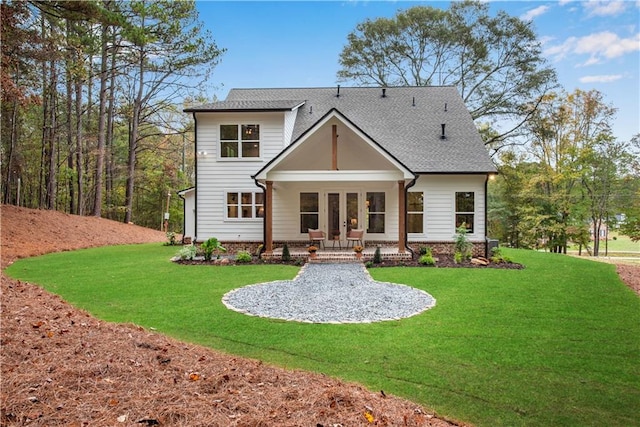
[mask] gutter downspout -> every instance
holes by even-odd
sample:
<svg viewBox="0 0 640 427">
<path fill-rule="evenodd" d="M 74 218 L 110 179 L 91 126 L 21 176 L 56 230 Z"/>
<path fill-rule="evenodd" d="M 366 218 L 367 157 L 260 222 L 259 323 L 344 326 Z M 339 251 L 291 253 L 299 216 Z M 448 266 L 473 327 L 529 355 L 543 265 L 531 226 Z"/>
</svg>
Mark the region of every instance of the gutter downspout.
<svg viewBox="0 0 640 427">
<path fill-rule="evenodd" d="M 258 181 L 259 180 L 255 178 L 255 175 L 251 176 L 253 177 L 255 185 L 261 189 L 262 189 L 263 193 L 264 209 L 265 214 L 263 217 L 263 239 L 262 246 L 259 251 L 258 256 L 259 259 L 265 250 L 266 244 L 266 229 L 265 225 L 267 208 L 266 187 Z"/>
<path fill-rule="evenodd" d="M 193 244 L 197 243 L 198 227 L 198 220 L 197 222 L 198 214 L 198 154 L 198 128 L 197 123 L 196 112 L 193 112 L 194 128 L 194 163 L 195 175 L 194 179 L 195 183 L 194 187 L 194 229 Z"/>
<path fill-rule="evenodd" d="M 485 239 L 485 258 L 489 259 L 489 240 L 487 232 L 488 230 L 488 183 L 490 175 L 489 173 L 485 176 L 484 195 L 484 207 Z"/>
<path fill-rule="evenodd" d="M 183 214 L 182 237 L 181 242 L 184 246 L 184 239 L 186 232 L 186 199 L 181 195 L 179 191 L 175 193 L 183 200 Z"/>
<path fill-rule="evenodd" d="M 415 256 L 415 251 L 409 246 L 408 237 L 408 229 L 406 225 L 408 221 L 408 190 L 416 184 L 418 177 L 414 175 L 414 177 L 405 187 L 405 209 L 404 207 L 405 215 L 404 219 L 405 223 L 405 232 L 404 230 L 405 238 L 405 248 L 409 250 L 412 260 Z"/>
</svg>

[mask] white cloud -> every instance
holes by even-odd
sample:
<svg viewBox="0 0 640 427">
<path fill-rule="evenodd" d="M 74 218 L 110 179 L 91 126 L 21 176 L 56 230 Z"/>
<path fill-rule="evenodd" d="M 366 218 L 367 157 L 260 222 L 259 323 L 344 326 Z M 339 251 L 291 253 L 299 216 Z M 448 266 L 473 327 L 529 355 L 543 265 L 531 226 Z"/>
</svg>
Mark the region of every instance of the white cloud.
<svg viewBox="0 0 640 427">
<path fill-rule="evenodd" d="M 620 0 L 609 1 L 595 0 L 590 0 L 584 3 L 584 7 L 588 12 L 589 16 L 602 16 L 617 15 L 623 12 L 625 8 L 624 2 Z"/>
<path fill-rule="evenodd" d="M 585 76 L 580 78 L 579 81 L 582 83 L 608 83 L 616 81 L 623 77 L 620 73 L 615 75 L 605 75 Z"/>
<path fill-rule="evenodd" d="M 521 17 L 522 20 L 527 21 L 531 21 L 535 18 L 542 15 L 548 11 L 549 10 L 549 6 L 543 5 L 540 6 L 535 8 L 528 11 L 524 14 Z"/>
<path fill-rule="evenodd" d="M 628 38 L 620 38 L 617 34 L 607 31 L 592 34 L 579 38 L 575 37 L 571 37 L 565 40 L 562 44 L 548 47 L 545 51 L 546 54 L 552 57 L 556 60 L 560 60 L 571 54 L 583 55 L 588 53 L 589 57 L 583 65 L 591 65 L 600 63 L 605 59 L 610 59 L 622 56 L 631 52 L 640 51 L 640 33 Z"/>
</svg>

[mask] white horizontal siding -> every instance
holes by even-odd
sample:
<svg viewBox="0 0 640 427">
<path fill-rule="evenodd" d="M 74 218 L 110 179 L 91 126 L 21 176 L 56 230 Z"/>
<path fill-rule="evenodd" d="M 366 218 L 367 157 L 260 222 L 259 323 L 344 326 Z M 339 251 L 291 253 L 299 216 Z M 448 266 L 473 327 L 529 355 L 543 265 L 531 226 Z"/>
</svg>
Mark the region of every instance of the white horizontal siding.
<svg viewBox="0 0 640 427">
<path fill-rule="evenodd" d="M 409 241 L 425 240 L 440 241 L 452 241 L 455 233 L 455 192 L 474 192 L 474 233 L 467 236 L 472 240 L 483 240 L 485 235 L 485 184 L 486 176 L 482 175 L 421 175 L 416 183 L 409 191 L 424 191 L 424 212 L 425 230 L 424 234 L 409 234 Z"/>
<path fill-rule="evenodd" d="M 213 236 L 221 240 L 248 241 L 263 240 L 263 219 L 225 219 L 226 204 L 225 195 L 228 191 L 262 192 L 261 188 L 257 186 L 251 176 L 264 166 L 268 161 L 281 152 L 283 145 L 283 113 L 197 113 L 197 133 L 198 137 L 196 150 L 199 154 L 206 151 L 207 155 L 197 155 L 198 168 L 196 188 L 197 194 L 197 239 L 201 241 Z M 233 124 L 260 124 L 261 157 L 257 159 L 218 159 L 220 124 Z"/>
<path fill-rule="evenodd" d="M 365 234 L 365 240 L 387 240 L 396 241 L 398 235 L 397 182 L 359 183 L 349 185 L 334 183 L 276 183 L 274 184 L 273 203 L 273 240 L 307 240 L 308 234 L 300 232 L 300 206 L 299 201 L 301 192 L 317 192 L 319 196 L 319 227 L 326 232 L 328 228 L 327 207 L 327 192 L 354 192 L 359 194 L 359 213 L 360 223 L 364 225 L 365 217 L 365 208 L 366 192 L 371 191 L 380 191 L 385 192 L 386 209 L 385 216 L 385 234 Z"/>
</svg>

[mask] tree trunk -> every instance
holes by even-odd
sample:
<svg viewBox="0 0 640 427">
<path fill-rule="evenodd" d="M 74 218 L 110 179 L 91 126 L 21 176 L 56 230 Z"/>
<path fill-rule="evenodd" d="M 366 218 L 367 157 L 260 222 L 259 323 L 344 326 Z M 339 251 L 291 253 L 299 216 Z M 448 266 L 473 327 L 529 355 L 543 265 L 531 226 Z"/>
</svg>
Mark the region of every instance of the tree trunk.
<svg viewBox="0 0 640 427">
<path fill-rule="evenodd" d="M 94 200 L 93 215 L 97 217 L 101 216 L 103 188 L 103 177 L 105 150 L 105 137 L 107 90 L 107 78 L 108 42 L 107 38 L 108 34 L 108 26 L 103 24 L 101 35 L 101 59 L 100 80 L 99 99 L 98 135 L 98 140 L 96 164 Z"/>
<path fill-rule="evenodd" d="M 83 155 L 83 130 L 82 126 L 83 122 L 82 117 L 82 80 L 77 76 L 75 83 L 75 109 L 76 123 L 75 136 L 76 144 L 77 192 L 77 199 L 78 215 L 85 215 L 84 196 L 84 175 L 83 166 L 84 162 Z M 81 57 L 77 56 L 76 59 L 79 61 Z"/>
</svg>

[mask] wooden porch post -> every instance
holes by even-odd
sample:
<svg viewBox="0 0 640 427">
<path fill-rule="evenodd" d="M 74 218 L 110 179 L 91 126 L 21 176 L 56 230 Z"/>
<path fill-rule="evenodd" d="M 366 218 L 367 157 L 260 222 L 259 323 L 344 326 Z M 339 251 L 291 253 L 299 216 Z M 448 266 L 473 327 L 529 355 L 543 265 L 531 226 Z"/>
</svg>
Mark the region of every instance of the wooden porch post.
<svg viewBox="0 0 640 427">
<path fill-rule="evenodd" d="M 405 190 L 405 184 L 404 180 L 398 180 L 398 194 L 399 228 L 398 249 L 399 253 L 404 253 L 406 249 L 406 213 Z"/>
<path fill-rule="evenodd" d="M 272 203 L 273 181 L 266 181 L 265 210 L 265 218 L 264 222 L 265 230 L 265 251 L 268 255 L 273 253 L 272 223 L 272 211 L 273 213 Z"/>
</svg>

